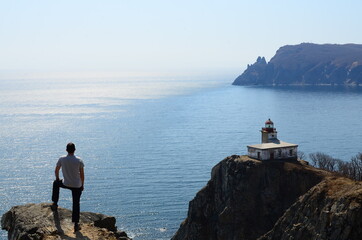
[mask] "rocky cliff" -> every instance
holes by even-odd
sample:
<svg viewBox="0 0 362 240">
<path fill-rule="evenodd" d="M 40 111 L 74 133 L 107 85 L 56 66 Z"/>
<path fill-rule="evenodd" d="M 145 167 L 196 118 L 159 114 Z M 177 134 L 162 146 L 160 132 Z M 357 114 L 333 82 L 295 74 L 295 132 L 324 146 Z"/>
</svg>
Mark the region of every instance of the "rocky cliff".
<svg viewBox="0 0 362 240">
<path fill-rule="evenodd" d="M 56 211 L 51 211 L 50 204 L 44 203 L 40 204 L 27 204 L 25 205 L 12 207 L 9 211 L 2 216 L 1 223 L 2 229 L 8 230 L 8 240 L 15 240 L 19 239 L 24 240 L 32 240 L 81 239 L 93 240 L 104 239 L 109 239 L 130 240 L 125 232 L 117 231 L 117 227 L 115 226 L 116 220 L 114 217 L 103 215 L 103 214 L 87 212 L 82 212 L 80 216 L 80 221 L 81 231 L 74 233 L 73 230 L 73 224 L 71 221 L 71 210 L 60 208 Z"/>
<path fill-rule="evenodd" d="M 290 207 L 278 221 L 272 229 L 258 240 L 287 240 L 291 239 L 336 240 L 357 240 L 362 239 L 362 183 L 343 178 L 327 178 L 319 184 L 314 187 L 300 198 L 297 202 Z"/>
<path fill-rule="evenodd" d="M 251 159 L 246 156 L 232 156 L 223 160 L 213 168 L 210 180 L 204 188 L 198 192 L 196 196 L 190 203 L 187 217 L 173 237 L 172 240 L 240 240 L 245 239 L 276 240 L 360 240 L 362 235 L 362 182 L 357 182 L 310 166 L 304 161 L 285 162 L 281 161 L 260 161 Z"/>
<path fill-rule="evenodd" d="M 235 85 L 286 85 L 291 84 L 322 85 L 362 85 L 362 44 L 347 44 L 343 45 L 333 44 L 323 44 L 323 45 L 307 43 L 297 45 L 289 45 L 281 47 L 276 53 L 274 57 L 267 63 L 264 58 L 258 57 L 256 63 L 248 66 L 244 73 L 237 77 L 233 83 Z"/>
<path fill-rule="evenodd" d="M 303 161 L 288 162 L 280 161 L 260 161 L 251 159 L 246 156 L 232 156 L 223 160 L 212 169 L 211 179 L 204 188 L 197 193 L 195 198 L 189 204 L 189 208 L 187 218 L 181 225 L 179 229 L 172 239 L 177 240 L 225 240 L 256 239 L 271 230 L 280 217 L 297 201 L 299 197 L 308 192 L 308 190 L 322 181 L 332 173 L 313 168 Z"/>
</svg>

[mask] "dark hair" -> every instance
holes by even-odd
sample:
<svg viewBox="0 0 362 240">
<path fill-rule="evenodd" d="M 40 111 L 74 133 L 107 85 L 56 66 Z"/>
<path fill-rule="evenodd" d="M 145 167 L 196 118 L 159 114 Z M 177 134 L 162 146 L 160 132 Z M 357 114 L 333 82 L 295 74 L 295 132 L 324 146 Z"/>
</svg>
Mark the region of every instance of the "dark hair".
<svg viewBox="0 0 362 240">
<path fill-rule="evenodd" d="M 66 151 L 69 153 L 74 153 L 76 149 L 75 146 L 75 144 L 71 142 L 67 144 Z"/>
</svg>

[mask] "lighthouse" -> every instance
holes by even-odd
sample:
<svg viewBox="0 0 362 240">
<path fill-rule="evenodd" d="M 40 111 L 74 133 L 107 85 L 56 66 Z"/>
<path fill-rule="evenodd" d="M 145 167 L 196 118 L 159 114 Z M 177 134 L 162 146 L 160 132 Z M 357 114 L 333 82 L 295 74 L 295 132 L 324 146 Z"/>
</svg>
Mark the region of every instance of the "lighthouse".
<svg viewBox="0 0 362 240">
<path fill-rule="evenodd" d="M 275 127 L 274 129 L 274 124 L 269 118 L 265 123 L 265 127 L 263 127 L 261 131 L 262 135 L 262 141 L 260 142 L 265 143 L 272 142 L 277 140 L 277 132 Z"/>
<path fill-rule="evenodd" d="M 265 122 L 265 126 L 260 130 L 261 134 L 261 144 L 249 145 L 247 147 L 249 157 L 260 160 L 297 160 L 297 151 L 298 145 L 296 144 L 284 142 L 279 140 L 277 136 L 277 132 L 273 122 L 270 118 Z"/>
</svg>

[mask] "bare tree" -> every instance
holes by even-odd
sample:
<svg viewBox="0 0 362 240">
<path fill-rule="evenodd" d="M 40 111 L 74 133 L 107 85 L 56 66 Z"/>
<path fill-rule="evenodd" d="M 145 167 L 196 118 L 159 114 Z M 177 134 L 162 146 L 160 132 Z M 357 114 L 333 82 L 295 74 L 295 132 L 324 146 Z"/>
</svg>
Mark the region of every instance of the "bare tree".
<svg viewBox="0 0 362 240">
<path fill-rule="evenodd" d="M 339 159 L 334 158 L 324 153 L 319 152 L 308 154 L 312 162 L 313 166 L 319 168 L 330 171 L 335 172 L 336 172 L 342 175 L 358 181 L 362 181 L 362 153 L 358 153 L 355 157 L 354 155 L 349 162 L 343 161 Z"/>
<path fill-rule="evenodd" d="M 306 156 L 307 157 L 304 152 L 300 151 L 298 151 L 297 154 L 298 160 L 306 160 Z"/>
<path fill-rule="evenodd" d="M 359 181 L 361 181 L 362 179 L 362 153 L 358 153 L 357 155 L 352 157 L 351 160 L 350 165 L 351 163 L 352 172 L 351 177 L 356 180 Z"/>
<path fill-rule="evenodd" d="M 341 161 L 339 161 L 337 166 L 338 168 L 337 172 L 344 176 L 354 179 L 354 170 L 352 166 L 351 162 Z"/>
<path fill-rule="evenodd" d="M 309 154 L 310 159 L 312 160 L 313 166 L 326 170 L 331 171 L 337 171 L 338 169 L 338 163 L 342 161 L 342 160 L 334 158 L 324 153 L 318 152 L 314 153 Z"/>
</svg>

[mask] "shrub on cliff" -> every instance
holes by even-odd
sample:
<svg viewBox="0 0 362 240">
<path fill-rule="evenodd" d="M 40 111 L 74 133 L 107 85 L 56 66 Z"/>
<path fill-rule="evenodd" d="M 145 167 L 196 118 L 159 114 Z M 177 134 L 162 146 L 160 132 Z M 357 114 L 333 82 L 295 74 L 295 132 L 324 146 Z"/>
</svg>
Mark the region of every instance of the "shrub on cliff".
<svg viewBox="0 0 362 240">
<path fill-rule="evenodd" d="M 362 179 L 362 153 L 358 153 L 358 154 L 352 157 L 350 161 L 343 161 L 339 159 L 331 157 L 330 155 L 320 152 L 315 152 L 317 153 L 313 153 L 309 154 L 313 166 L 322 169 L 329 171 L 338 173 L 342 175 L 357 181 L 361 181 Z"/>
</svg>

